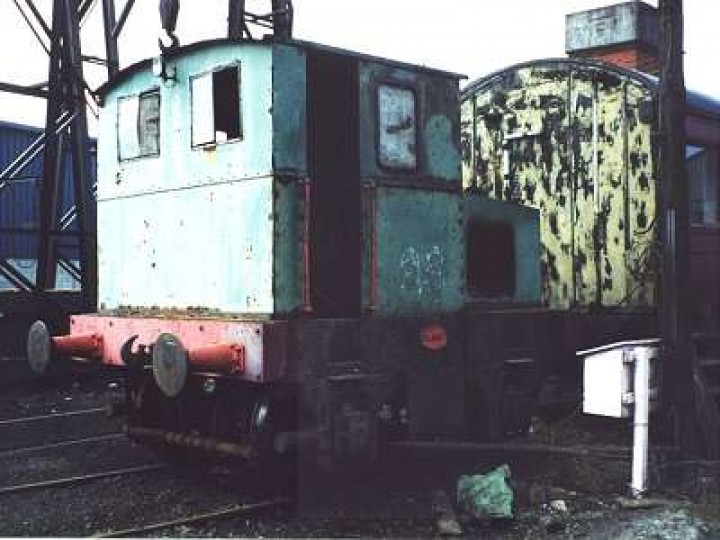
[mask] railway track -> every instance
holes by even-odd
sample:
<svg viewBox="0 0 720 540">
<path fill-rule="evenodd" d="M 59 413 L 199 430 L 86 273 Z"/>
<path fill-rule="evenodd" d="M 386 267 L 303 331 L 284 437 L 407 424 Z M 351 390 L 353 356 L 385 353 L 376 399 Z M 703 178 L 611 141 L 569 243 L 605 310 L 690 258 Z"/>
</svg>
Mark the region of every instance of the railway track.
<svg viewBox="0 0 720 540">
<path fill-rule="evenodd" d="M 71 417 L 92 415 L 107 414 L 107 407 L 96 407 L 94 408 L 63 412 L 52 413 L 48 414 L 31 416 L 23 416 L 4 420 L 0 420 L 0 427 L 34 422 L 43 421 L 54 420 Z"/>
<path fill-rule="evenodd" d="M 255 489 L 251 484 L 226 475 L 200 474 L 184 475 L 176 469 L 171 474 L 166 463 L 158 463 L 152 452 L 131 442 L 121 430 L 121 420 L 107 416 L 106 402 L 122 396 L 122 383 L 111 384 L 112 380 L 81 382 L 68 378 L 58 380 L 60 384 L 30 383 L 9 387 L 0 394 L 0 536 L 82 536 L 115 537 L 148 535 L 174 527 L 217 522 L 234 527 L 232 519 L 240 517 L 242 521 L 258 512 L 284 505 L 289 499 L 270 498 L 278 493 Z"/>
<path fill-rule="evenodd" d="M 0 457 L 14 451 L 24 451 L 38 447 L 57 445 L 57 448 L 95 437 L 112 435 L 120 432 L 121 424 L 119 419 L 110 417 L 107 403 L 111 400 L 117 400 L 119 391 L 118 384 L 108 388 L 96 387 L 88 388 L 71 385 L 61 390 L 52 388 L 23 395 L 18 393 L 0 394 Z"/>
<path fill-rule="evenodd" d="M 5 450 L 0 450 L 0 458 L 35 452 L 49 450 L 55 450 L 88 443 L 101 442 L 116 440 L 123 440 L 127 438 L 122 432 L 108 434 L 62 441 L 53 443 L 16 448 Z"/>
<path fill-rule="evenodd" d="M 71 486 L 103 479 L 113 477 L 144 473 L 158 470 L 166 468 L 168 464 L 160 463 L 152 463 L 143 465 L 112 470 L 83 475 L 20 484 L 9 486 L 0 487 L 0 496 L 41 489 Z"/>
<path fill-rule="evenodd" d="M 93 535 L 93 537 L 102 538 L 125 537 L 135 537 L 149 533 L 154 533 L 161 530 L 184 525 L 194 525 L 219 519 L 242 516 L 247 516 L 255 512 L 285 505 L 289 503 L 290 499 L 284 498 L 245 504 L 235 505 L 218 510 L 199 513 L 171 520 L 142 525 L 135 527 L 104 532 Z"/>
</svg>

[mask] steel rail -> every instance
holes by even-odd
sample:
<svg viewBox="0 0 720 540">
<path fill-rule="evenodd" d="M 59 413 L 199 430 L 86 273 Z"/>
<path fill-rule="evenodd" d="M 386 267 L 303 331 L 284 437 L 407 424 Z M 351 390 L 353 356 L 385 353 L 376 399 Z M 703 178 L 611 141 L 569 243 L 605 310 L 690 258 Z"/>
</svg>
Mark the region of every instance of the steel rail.
<svg viewBox="0 0 720 540">
<path fill-rule="evenodd" d="M 564 455 L 614 460 L 631 460 L 631 448 L 606 446 L 601 447 L 585 446 L 563 446 L 538 443 L 495 443 L 436 441 L 399 441 L 390 443 L 391 448 L 404 451 L 447 453 L 509 452 L 550 455 Z"/>
<path fill-rule="evenodd" d="M 62 441 L 40 445 L 29 446 L 27 447 L 13 448 L 0 450 L 0 458 L 21 454 L 51 449 L 64 448 L 81 444 L 96 442 L 101 442 L 128 438 L 122 433 L 112 433 L 108 434 L 77 439 Z"/>
<path fill-rule="evenodd" d="M 101 408 L 96 408 L 65 412 L 63 413 L 54 413 L 50 414 L 1 420 L 0 421 L 0 426 L 16 424 L 60 418 L 94 414 L 107 414 L 107 407 L 103 407 Z"/>
<path fill-rule="evenodd" d="M 154 463 L 151 464 L 107 471 L 78 476 L 62 478 L 44 481 L 0 487 L 0 496 L 41 489 L 62 487 L 94 481 L 111 477 L 143 473 L 163 469 L 169 466 L 165 463 Z"/>
<path fill-rule="evenodd" d="M 170 527 L 202 522 L 214 519 L 240 515 L 254 511 L 282 505 L 289 503 L 290 499 L 284 498 L 261 502 L 237 505 L 227 508 L 215 511 L 195 514 L 191 516 L 180 518 L 173 520 L 135 527 L 121 530 L 104 532 L 93 535 L 96 538 L 102 538 L 123 537 L 127 536 L 136 537 L 143 533 L 153 532 Z"/>
</svg>

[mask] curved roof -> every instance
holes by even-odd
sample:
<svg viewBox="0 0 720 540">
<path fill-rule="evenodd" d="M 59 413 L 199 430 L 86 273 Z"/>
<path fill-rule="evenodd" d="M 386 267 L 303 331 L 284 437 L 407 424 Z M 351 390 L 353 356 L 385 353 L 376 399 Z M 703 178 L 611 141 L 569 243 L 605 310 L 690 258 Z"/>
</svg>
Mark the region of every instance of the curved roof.
<svg viewBox="0 0 720 540">
<path fill-rule="evenodd" d="M 492 84 L 506 74 L 519 69 L 536 66 L 551 66 L 562 67 L 574 65 L 592 70 L 601 70 L 613 73 L 620 77 L 632 79 L 649 90 L 656 91 L 659 87 L 659 78 L 643 72 L 596 60 L 573 58 L 547 58 L 523 62 L 512 65 L 475 80 L 468 84 L 461 92 L 461 99 L 465 99 L 470 95 L 475 93 L 484 86 Z M 686 89 L 686 104 L 694 110 L 720 119 L 720 99 L 712 97 L 692 89 Z"/>
<path fill-rule="evenodd" d="M 277 43 L 325 52 L 354 57 L 361 60 L 371 61 L 398 67 L 440 74 L 459 79 L 465 79 L 465 75 L 424 66 L 398 61 L 316 43 L 302 40 L 277 40 L 270 37 L 260 40 L 255 40 L 224 38 L 201 41 L 175 48 L 166 50 L 163 56 L 167 59 L 179 57 L 196 50 L 200 50 L 224 44 L 263 45 Z M 107 94 L 110 90 L 137 72 L 151 67 L 154 58 L 147 58 L 129 66 L 120 71 L 117 75 L 96 90 L 96 94 L 102 97 Z"/>
</svg>

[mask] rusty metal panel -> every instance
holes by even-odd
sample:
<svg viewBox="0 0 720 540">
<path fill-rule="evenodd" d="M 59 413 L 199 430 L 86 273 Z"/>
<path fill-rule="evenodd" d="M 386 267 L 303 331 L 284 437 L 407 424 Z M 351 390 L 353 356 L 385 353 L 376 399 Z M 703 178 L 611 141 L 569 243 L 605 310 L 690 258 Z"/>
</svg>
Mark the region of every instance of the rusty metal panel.
<svg viewBox="0 0 720 540">
<path fill-rule="evenodd" d="M 307 274 L 306 260 L 308 243 L 307 232 L 304 225 L 308 223 L 305 219 L 309 211 L 309 183 L 302 181 L 283 182 L 276 179 L 274 186 L 274 205 L 275 225 L 273 231 L 273 284 L 274 312 L 279 313 L 288 313 L 298 308 L 310 299 L 304 298 Z"/>
<path fill-rule="evenodd" d="M 470 130 L 471 144 L 473 160 L 471 170 L 463 169 L 463 186 L 467 188 L 474 187 L 480 194 L 492 197 L 501 198 L 502 194 L 503 172 L 502 135 L 499 124 L 502 119 L 502 94 L 490 90 L 476 93 L 469 99 L 464 100 L 464 104 L 472 102 L 472 125 L 463 124 L 463 130 Z M 494 103 L 495 95 L 498 95 L 499 103 Z"/>
<path fill-rule="evenodd" d="M 654 236 L 655 190 L 649 124 L 640 121 L 640 100 L 647 99 L 650 91 L 646 81 L 577 61 L 550 60 L 510 68 L 472 85 L 464 94 L 463 121 L 463 185 L 487 196 L 539 208 L 541 215 L 541 241 L 543 301 L 553 307 L 604 305 L 653 305 L 655 280 L 652 249 Z"/>
</svg>

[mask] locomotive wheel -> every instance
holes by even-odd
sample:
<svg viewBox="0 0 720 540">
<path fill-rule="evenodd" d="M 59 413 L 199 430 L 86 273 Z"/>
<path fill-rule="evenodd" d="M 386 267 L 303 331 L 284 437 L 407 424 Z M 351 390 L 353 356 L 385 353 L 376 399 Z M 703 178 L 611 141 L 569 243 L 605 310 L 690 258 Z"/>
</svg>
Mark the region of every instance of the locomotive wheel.
<svg viewBox="0 0 720 540">
<path fill-rule="evenodd" d="M 189 370 L 188 363 L 188 353 L 179 339 L 171 333 L 163 333 L 157 338 L 152 351 L 152 368 L 155 381 L 160 390 L 167 396 L 171 398 L 178 396 L 186 385 Z"/>
<path fill-rule="evenodd" d="M 257 399 L 253 412 L 251 423 L 251 440 L 256 452 L 256 459 L 252 467 L 267 488 L 271 491 L 285 492 L 295 484 L 298 463 L 297 454 L 294 450 L 285 451 L 277 447 L 277 435 L 284 432 L 291 431 L 295 428 L 291 415 L 293 410 L 287 401 L 279 399 L 273 399 L 266 397 Z"/>
<path fill-rule="evenodd" d="M 28 333 L 27 346 L 27 355 L 29 364 L 32 371 L 38 375 L 42 375 L 46 373 L 51 363 L 53 348 L 49 330 L 43 321 L 39 320 L 32 324 Z"/>
</svg>

